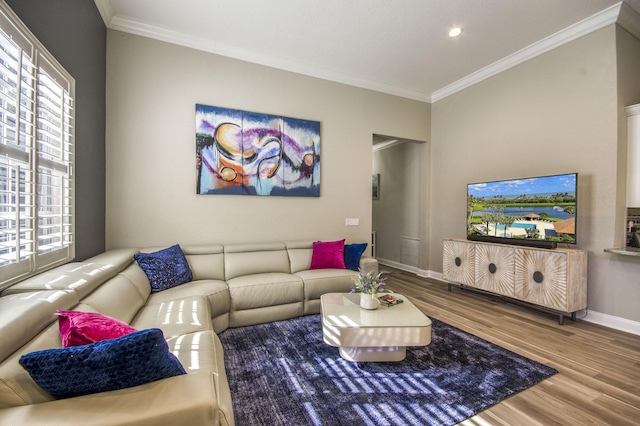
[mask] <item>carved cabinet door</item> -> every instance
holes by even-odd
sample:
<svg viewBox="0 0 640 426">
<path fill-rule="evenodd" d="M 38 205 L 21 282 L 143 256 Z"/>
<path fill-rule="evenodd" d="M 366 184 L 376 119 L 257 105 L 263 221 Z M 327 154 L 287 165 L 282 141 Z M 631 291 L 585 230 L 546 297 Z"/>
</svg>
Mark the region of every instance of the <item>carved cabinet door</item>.
<svg viewBox="0 0 640 426">
<path fill-rule="evenodd" d="M 515 262 L 515 297 L 525 301 L 555 309 L 567 311 L 567 253 L 553 251 L 516 249 Z"/>
<path fill-rule="evenodd" d="M 502 247 L 494 245 L 478 244 L 475 249 L 475 286 L 483 290 L 511 297 L 514 297 L 514 267 L 515 251 L 510 247 Z"/>
<path fill-rule="evenodd" d="M 467 242 L 461 241 L 444 240 L 443 255 L 443 278 L 448 281 L 469 286 L 475 286 L 474 272 L 475 256 L 475 245 Z"/>
</svg>

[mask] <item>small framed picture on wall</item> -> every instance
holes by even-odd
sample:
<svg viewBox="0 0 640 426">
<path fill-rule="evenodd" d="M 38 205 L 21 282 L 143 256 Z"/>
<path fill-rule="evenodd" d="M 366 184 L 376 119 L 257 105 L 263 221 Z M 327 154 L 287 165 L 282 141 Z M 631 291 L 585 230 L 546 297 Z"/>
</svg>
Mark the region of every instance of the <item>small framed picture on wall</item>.
<svg viewBox="0 0 640 426">
<path fill-rule="evenodd" d="M 380 174 L 373 174 L 372 177 L 372 198 L 375 199 L 379 199 L 380 195 Z"/>
</svg>

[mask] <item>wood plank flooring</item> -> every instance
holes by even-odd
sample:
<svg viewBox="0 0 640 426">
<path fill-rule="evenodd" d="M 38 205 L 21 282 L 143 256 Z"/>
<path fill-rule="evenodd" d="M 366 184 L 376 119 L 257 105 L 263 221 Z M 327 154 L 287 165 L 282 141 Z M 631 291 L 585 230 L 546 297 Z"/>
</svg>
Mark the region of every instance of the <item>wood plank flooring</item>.
<svg viewBox="0 0 640 426">
<path fill-rule="evenodd" d="M 382 266 L 382 270 L 388 271 L 387 288 L 406 296 L 428 316 L 433 317 L 520 354 L 556 368 L 559 373 L 533 387 L 509 398 L 460 424 L 465 426 L 516 425 L 640 425 L 640 336 L 614 330 L 578 319 L 574 322 L 567 318 L 562 326 L 557 323 L 557 316 L 512 304 L 507 304 L 492 297 L 453 287 L 450 293 L 445 283 L 422 278 L 410 273 Z"/>
</svg>

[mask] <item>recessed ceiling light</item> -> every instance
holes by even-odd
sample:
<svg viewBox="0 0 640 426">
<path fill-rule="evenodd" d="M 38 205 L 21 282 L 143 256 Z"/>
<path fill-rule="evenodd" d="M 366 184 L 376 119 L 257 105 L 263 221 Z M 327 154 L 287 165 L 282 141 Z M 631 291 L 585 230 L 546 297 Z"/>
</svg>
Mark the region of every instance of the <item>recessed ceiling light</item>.
<svg viewBox="0 0 640 426">
<path fill-rule="evenodd" d="M 449 32 L 449 36 L 451 37 L 455 37 L 459 36 L 462 32 L 462 28 L 458 27 L 454 27 L 456 28 L 452 28 Z"/>
</svg>

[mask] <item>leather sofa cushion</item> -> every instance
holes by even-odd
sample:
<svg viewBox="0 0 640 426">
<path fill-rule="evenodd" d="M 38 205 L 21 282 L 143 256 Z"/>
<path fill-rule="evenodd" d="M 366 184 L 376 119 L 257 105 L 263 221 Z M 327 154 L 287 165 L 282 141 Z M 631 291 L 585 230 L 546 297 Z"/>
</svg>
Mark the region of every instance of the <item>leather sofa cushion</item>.
<svg viewBox="0 0 640 426">
<path fill-rule="evenodd" d="M 287 249 L 290 261 L 290 269 L 292 273 L 307 270 L 310 268 L 312 256 L 313 251 L 311 242 L 309 242 L 308 247 L 292 246 L 287 245 Z"/>
<path fill-rule="evenodd" d="M 224 254 L 191 255 L 187 254 L 186 257 L 193 274 L 193 280 L 224 280 Z"/>
<path fill-rule="evenodd" d="M 139 252 L 139 249 L 135 248 L 123 248 L 119 249 L 112 249 L 97 255 L 83 262 L 84 263 L 92 262 L 93 263 L 115 265 L 117 272 L 120 272 L 130 264 L 133 260 L 133 255 Z"/>
<path fill-rule="evenodd" d="M 82 303 L 91 307 L 96 311 L 102 314 L 112 317 L 129 324 L 141 307 L 145 305 L 147 298 L 143 297 L 133 283 L 122 274 L 118 274 L 81 301 Z"/>
<path fill-rule="evenodd" d="M 23 354 L 41 350 L 61 347 L 61 340 L 57 322 L 55 316 L 51 314 L 50 319 L 50 325 L 43 329 L 28 341 L 24 346 L 13 347 L 16 351 L 7 357 L 4 361 L 0 363 L 0 409 L 15 406 L 31 404 L 37 404 L 53 400 L 53 398 L 34 382 L 29 374 L 19 363 L 19 359 Z M 0 347 L 4 348 L 5 344 Z"/>
<path fill-rule="evenodd" d="M 215 318 L 221 315 L 228 313 L 230 309 L 230 301 L 229 290 L 226 282 L 219 280 L 203 280 L 199 281 L 193 281 L 180 286 L 169 289 L 159 293 L 151 294 L 147 302 L 149 304 L 157 303 L 179 299 L 188 296 L 193 296 L 197 295 L 206 297 L 209 303 L 209 307 L 211 314 L 211 318 Z"/>
<path fill-rule="evenodd" d="M 345 269 L 321 269 L 317 270 L 310 270 L 297 272 L 293 275 L 300 277 L 304 282 L 304 297 L 306 301 L 310 300 L 319 299 L 322 294 L 334 292 L 350 292 L 353 285 L 353 280 L 358 274 L 357 272 Z"/>
<path fill-rule="evenodd" d="M 140 295 L 144 300 L 148 299 L 151 293 L 151 286 L 148 279 L 146 275 L 140 266 L 134 261 L 118 275 L 125 277 L 133 284 Z"/>
<path fill-rule="evenodd" d="M 288 255 L 284 243 L 265 243 L 261 244 L 243 244 L 229 245 L 225 246 L 225 280 L 228 281 L 235 278 L 249 275 L 274 272 L 277 273 L 290 273 L 290 268 Z"/>
<path fill-rule="evenodd" d="M 259 308 L 231 311 L 229 317 L 229 327 L 241 327 L 278 321 L 299 317 L 303 315 L 305 307 L 303 302 L 290 303 L 272 306 L 267 306 Z"/>
<path fill-rule="evenodd" d="M 376 273 L 378 272 L 378 263 L 377 259 L 370 257 L 362 257 L 359 264 L 359 268 L 365 273 L 371 272 Z"/>
<path fill-rule="evenodd" d="M 193 273 L 193 280 L 224 280 L 224 257 L 222 245 L 200 245 L 196 246 L 186 246 L 182 247 Z"/>
<path fill-rule="evenodd" d="M 26 292 L 31 292 L 43 290 L 72 290 L 78 293 L 80 299 L 89 294 L 107 280 L 113 277 L 119 272 L 116 266 L 108 264 L 101 264 L 93 262 L 86 263 L 78 262 L 73 262 L 55 268 L 32 277 L 18 283 L 6 289 L 2 293 L 3 296 Z"/>
<path fill-rule="evenodd" d="M 233 311 L 279 305 L 303 301 L 303 283 L 301 278 L 296 276 L 285 273 L 264 273 L 258 274 L 243 276 L 227 281 L 231 297 L 231 310 Z"/>
<path fill-rule="evenodd" d="M 212 331 L 203 331 L 201 332 L 191 333 L 167 339 L 169 350 L 178 358 L 182 365 L 189 374 L 208 373 L 212 374 L 216 401 L 216 406 L 220 407 L 223 412 L 229 413 L 233 413 L 231 395 L 224 365 L 224 356 L 223 347 L 218 336 Z"/>
<path fill-rule="evenodd" d="M 78 293 L 80 299 L 85 297 L 106 281 L 125 269 L 133 260 L 133 255 L 139 251 L 131 248 L 111 250 L 81 262 L 73 262 L 62 265 L 22 281 L 2 291 L 3 296 L 12 294 L 45 290 L 72 290 Z"/>
<path fill-rule="evenodd" d="M 188 333 L 166 339 L 170 350 L 175 355 L 188 373 L 205 372 L 215 373 L 218 371 L 216 359 L 217 351 L 223 349 L 215 347 L 214 338 L 215 333 L 210 330 Z"/>
<path fill-rule="evenodd" d="M 159 328 L 163 331 L 165 338 L 168 338 L 190 333 L 201 331 L 211 330 L 212 328 L 208 301 L 203 296 L 189 296 L 169 301 L 149 304 L 142 308 L 131 322 L 131 326 L 139 330 L 150 328 Z"/>
<path fill-rule="evenodd" d="M 216 396 L 212 375 L 208 373 L 198 373 L 178 376 L 135 387 L 95 394 L 86 397 L 65 399 L 16 408 L 2 413 L 2 423 L 12 425 L 49 425 L 63 418 L 65 426 L 111 426 L 115 424 L 142 426 L 173 425 L 218 425 L 227 426 L 233 424 L 232 412 L 222 413 L 216 403 Z M 96 415 L 105 412 L 105 407 L 111 407 L 108 415 Z"/>
<path fill-rule="evenodd" d="M 0 298 L 0 361 L 5 359 L 20 347 L 24 345 L 53 322 L 57 328 L 57 318 L 54 313 L 57 309 L 64 310 L 69 309 L 78 303 L 78 295 L 71 291 L 43 291 L 5 296 Z"/>
</svg>

